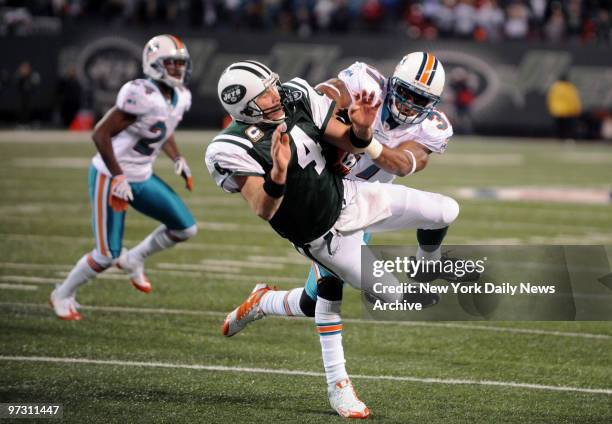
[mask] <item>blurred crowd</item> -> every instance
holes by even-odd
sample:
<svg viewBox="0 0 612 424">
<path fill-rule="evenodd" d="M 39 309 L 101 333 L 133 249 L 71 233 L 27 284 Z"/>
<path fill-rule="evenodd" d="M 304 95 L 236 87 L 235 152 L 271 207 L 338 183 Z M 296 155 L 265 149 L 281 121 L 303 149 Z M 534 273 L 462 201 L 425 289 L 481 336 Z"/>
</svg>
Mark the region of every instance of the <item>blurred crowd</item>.
<svg viewBox="0 0 612 424">
<path fill-rule="evenodd" d="M 145 25 L 160 23 L 180 26 L 188 24 L 194 27 L 233 30 L 278 31 L 308 37 L 315 34 L 360 31 L 403 33 L 414 39 L 458 38 L 480 41 L 494 41 L 503 39 L 595 42 L 612 43 L 612 33 L 610 19 L 612 0 L 343 0 L 30 0 L 0 0 L 0 34 L 26 35 L 37 30 L 37 25 L 41 25 L 48 30 L 53 29 L 56 23 L 72 22 L 83 23 L 89 20 L 103 20 L 109 23 Z"/>
</svg>

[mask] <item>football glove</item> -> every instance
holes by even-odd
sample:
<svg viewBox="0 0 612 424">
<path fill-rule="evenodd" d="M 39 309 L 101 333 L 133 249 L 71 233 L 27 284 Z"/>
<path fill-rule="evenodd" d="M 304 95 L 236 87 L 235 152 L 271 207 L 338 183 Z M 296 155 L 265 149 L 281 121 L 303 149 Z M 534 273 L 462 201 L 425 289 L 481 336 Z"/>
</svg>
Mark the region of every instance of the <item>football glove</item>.
<svg viewBox="0 0 612 424">
<path fill-rule="evenodd" d="M 133 200 L 133 194 L 130 186 L 126 178 L 122 173 L 113 177 L 111 183 L 111 187 L 109 199 L 109 204 L 114 211 L 119 212 L 127 211 L 129 202 Z"/>
<path fill-rule="evenodd" d="M 193 183 L 191 171 L 185 158 L 180 156 L 174 161 L 175 167 L 175 173 L 185 179 L 186 187 L 189 191 L 192 191 Z"/>
</svg>

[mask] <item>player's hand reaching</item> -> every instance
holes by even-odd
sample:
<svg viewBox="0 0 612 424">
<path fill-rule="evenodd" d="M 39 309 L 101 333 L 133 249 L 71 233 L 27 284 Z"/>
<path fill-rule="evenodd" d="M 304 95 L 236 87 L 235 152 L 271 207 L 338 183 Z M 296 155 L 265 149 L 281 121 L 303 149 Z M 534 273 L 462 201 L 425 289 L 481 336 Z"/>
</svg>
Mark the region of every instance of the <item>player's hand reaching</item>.
<svg viewBox="0 0 612 424">
<path fill-rule="evenodd" d="M 376 100 L 374 91 L 369 93 L 365 90 L 362 90 L 361 93 L 354 93 L 354 100 L 349 109 L 349 117 L 354 129 L 356 135 L 361 138 L 366 139 L 371 137 L 371 128 L 377 116 L 378 109 L 382 103 L 381 99 Z"/>
<path fill-rule="evenodd" d="M 111 187 L 109 199 L 109 204 L 114 211 L 118 212 L 127 211 L 129 202 L 133 200 L 133 194 L 130 186 L 126 178 L 123 174 L 113 176 L 111 183 Z"/>
<path fill-rule="evenodd" d="M 288 134 L 286 133 L 287 129 L 286 123 L 282 123 L 277 126 L 272 136 L 271 153 L 273 161 L 273 167 L 270 176 L 272 180 L 278 184 L 284 184 L 286 181 L 286 177 L 288 165 L 291 158 L 291 151 Z"/>
<path fill-rule="evenodd" d="M 185 158 L 181 156 L 178 156 L 174 163 L 175 167 L 175 173 L 185 179 L 186 187 L 189 191 L 192 191 L 193 185 L 192 173 Z"/>
</svg>

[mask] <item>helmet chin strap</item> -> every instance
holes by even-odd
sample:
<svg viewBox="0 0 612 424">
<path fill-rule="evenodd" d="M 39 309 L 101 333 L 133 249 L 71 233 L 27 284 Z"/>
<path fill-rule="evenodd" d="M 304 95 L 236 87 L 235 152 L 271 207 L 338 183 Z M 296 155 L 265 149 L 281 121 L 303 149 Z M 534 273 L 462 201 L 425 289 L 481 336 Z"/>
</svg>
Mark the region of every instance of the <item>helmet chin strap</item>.
<svg viewBox="0 0 612 424">
<path fill-rule="evenodd" d="M 262 119 L 262 122 L 268 124 L 280 124 L 284 122 L 286 118 L 286 117 L 284 114 L 283 117 L 276 120 L 264 119 Z"/>
</svg>

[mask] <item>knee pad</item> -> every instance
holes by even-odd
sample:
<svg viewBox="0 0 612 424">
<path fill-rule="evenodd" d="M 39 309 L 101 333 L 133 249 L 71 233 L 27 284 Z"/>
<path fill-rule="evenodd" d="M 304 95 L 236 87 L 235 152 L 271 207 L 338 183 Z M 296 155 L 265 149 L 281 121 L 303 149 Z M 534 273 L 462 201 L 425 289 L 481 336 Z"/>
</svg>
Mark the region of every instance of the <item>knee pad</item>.
<svg viewBox="0 0 612 424">
<path fill-rule="evenodd" d="M 198 229 L 196 224 L 195 224 L 187 228 L 180 230 L 167 230 L 168 234 L 173 240 L 178 242 L 185 241 L 193 237 L 197 234 Z"/>
<path fill-rule="evenodd" d="M 112 258 L 108 256 L 104 255 L 103 255 L 96 249 L 95 249 L 91 252 L 91 256 L 94 261 L 97 264 L 101 267 L 105 269 L 110 267 L 112 264 Z"/>
<path fill-rule="evenodd" d="M 304 290 L 300 296 L 299 306 L 304 315 L 308 317 L 314 317 L 315 315 L 316 299 L 312 299 Z"/>
<path fill-rule="evenodd" d="M 456 220 L 459 214 L 459 204 L 453 199 L 444 195 L 442 201 L 443 202 L 442 213 L 442 220 L 445 226 L 449 225 Z"/>
<path fill-rule="evenodd" d="M 338 301 L 342 300 L 342 292 L 343 286 L 342 281 L 338 278 L 334 276 L 326 276 L 318 280 L 317 287 L 317 292 L 318 296 L 324 299 L 331 301 Z"/>
</svg>

